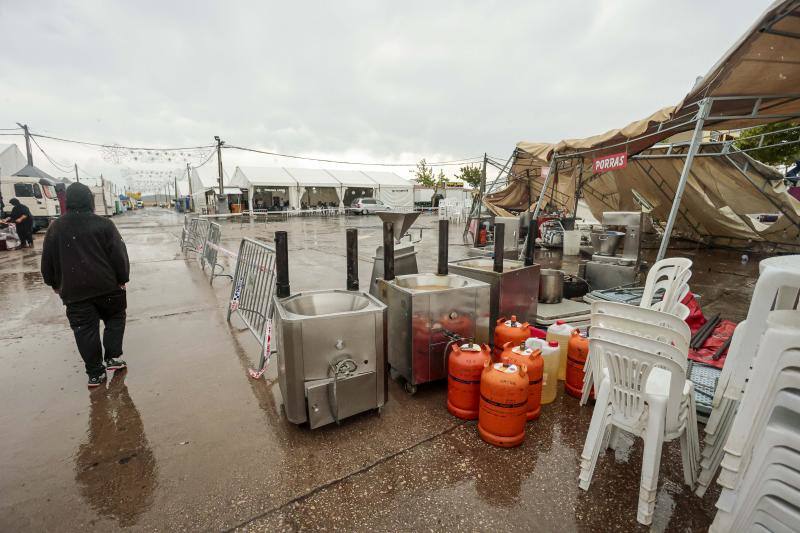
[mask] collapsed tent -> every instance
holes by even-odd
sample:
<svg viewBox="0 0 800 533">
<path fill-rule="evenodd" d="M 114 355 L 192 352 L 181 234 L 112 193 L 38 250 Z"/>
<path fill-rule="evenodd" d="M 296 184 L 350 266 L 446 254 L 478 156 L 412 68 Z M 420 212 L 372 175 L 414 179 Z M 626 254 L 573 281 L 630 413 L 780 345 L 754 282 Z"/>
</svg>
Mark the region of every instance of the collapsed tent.
<svg viewBox="0 0 800 533">
<path fill-rule="evenodd" d="M 774 3 L 677 106 L 667 107 L 626 126 L 584 139 L 568 139 L 555 143 L 518 142 L 503 190 L 489 190 L 482 203 L 496 214 L 544 208 L 572 212 L 580 195 L 588 203 L 595 217 L 608 210 L 647 210 L 657 227 L 663 226 L 665 237 L 658 255 L 662 256 L 671 233 L 710 244 L 719 243 L 749 247 L 754 242 L 770 243 L 778 250 L 797 245 L 800 238 L 800 203 L 790 194 L 779 172 L 755 161 L 730 138 L 720 142 L 705 142 L 714 138 L 703 130 L 732 130 L 766 123 L 800 118 L 800 60 L 800 2 L 785 0 Z M 761 213 L 779 213 L 779 219 L 769 226 L 758 224 L 751 215 Z M 614 155 L 621 163 L 599 170 L 592 165 Z M 689 142 L 679 142 L 677 137 L 693 130 Z"/>
</svg>

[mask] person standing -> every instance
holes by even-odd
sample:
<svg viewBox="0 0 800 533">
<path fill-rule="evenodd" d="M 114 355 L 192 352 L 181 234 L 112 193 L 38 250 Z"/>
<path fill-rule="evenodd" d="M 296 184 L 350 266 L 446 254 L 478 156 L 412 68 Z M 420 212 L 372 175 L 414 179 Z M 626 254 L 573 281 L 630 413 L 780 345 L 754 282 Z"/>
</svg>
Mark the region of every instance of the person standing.
<svg viewBox="0 0 800 533">
<path fill-rule="evenodd" d="M 33 247 L 33 217 L 28 207 L 24 205 L 16 198 L 12 198 L 8 201 L 13 207 L 9 216 L 2 222 L 13 222 L 16 226 L 16 230 L 21 242 L 21 247 Z"/>
<path fill-rule="evenodd" d="M 67 213 L 52 223 L 45 235 L 41 263 L 41 272 L 45 283 L 59 294 L 66 308 L 66 314 L 87 373 L 89 389 L 102 385 L 107 379 L 106 370 L 124 370 L 127 363 L 121 359 L 126 318 L 126 285 L 129 280 L 129 262 L 126 247 L 114 223 L 94 213 L 94 196 L 86 185 L 75 183 L 67 187 L 66 196 Z M 104 322 L 104 330 L 101 344 L 99 328 L 100 319 Z"/>
</svg>

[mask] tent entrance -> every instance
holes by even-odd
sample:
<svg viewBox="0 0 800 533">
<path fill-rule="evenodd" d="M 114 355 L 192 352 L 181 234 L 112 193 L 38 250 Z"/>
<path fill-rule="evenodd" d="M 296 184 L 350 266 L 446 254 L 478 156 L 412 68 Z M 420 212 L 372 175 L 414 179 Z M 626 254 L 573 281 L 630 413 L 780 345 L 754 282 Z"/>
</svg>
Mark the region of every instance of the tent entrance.
<svg viewBox="0 0 800 533">
<path fill-rule="evenodd" d="M 253 186 L 253 209 L 258 210 L 284 210 L 289 208 L 289 192 L 288 187 L 265 187 Z"/>
<path fill-rule="evenodd" d="M 301 196 L 300 203 L 302 209 L 329 207 L 339 207 L 339 196 L 335 187 L 304 187 L 304 191 Z"/>
<path fill-rule="evenodd" d="M 375 191 L 373 188 L 363 187 L 349 187 L 345 189 L 344 198 L 344 203 L 343 201 L 345 207 L 350 207 L 353 201 L 360 198 L 366 198 L 375 197 Z"/>
</svg>

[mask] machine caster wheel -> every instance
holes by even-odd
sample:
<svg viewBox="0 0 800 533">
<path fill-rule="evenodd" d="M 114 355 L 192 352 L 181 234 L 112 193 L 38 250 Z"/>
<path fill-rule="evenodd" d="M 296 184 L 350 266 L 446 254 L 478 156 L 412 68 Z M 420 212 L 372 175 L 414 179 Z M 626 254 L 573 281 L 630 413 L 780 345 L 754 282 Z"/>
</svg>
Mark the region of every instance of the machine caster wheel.
<svg viewBox="0 0 800 533">
<path fill-rule="evenodd" d="M 410 382 L 406 381 L 404 384 L 404 388 L 405 390 L 408 394 L 413 395 L 417 392 L 417 386 L 415 385 Z"/>
</svg>

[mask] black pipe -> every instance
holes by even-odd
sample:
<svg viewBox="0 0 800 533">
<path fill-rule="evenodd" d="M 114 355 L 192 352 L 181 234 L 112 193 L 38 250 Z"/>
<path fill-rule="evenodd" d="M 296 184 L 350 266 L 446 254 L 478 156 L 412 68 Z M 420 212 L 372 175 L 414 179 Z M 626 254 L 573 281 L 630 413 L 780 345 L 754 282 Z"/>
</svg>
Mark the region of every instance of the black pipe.
<svg viewBox="0 0 800 533">
<path fill-rule="evenodd" d="M 347 290 L 354 291 L 359 291 L 358 261 L 358 242 L 357 237 L 358 233 L 357 228 L 349 228 L 346 230 L 347 272 Z"/>
<path fill-rule="evenodd" d="M 538 233 L 538 224 L 536 219 L 532 217 L 530 221 L 527 235 L 524 262 L 525 267 L 533 265 L 534 257 L 535 239 Z"/>
<path fill-rule="evenodd" d="M 444 276 L 448 275 L 448 257 L 449 235 L 449 222 L 446 218 L 441 220 L 439 220 L 438 261 L 437 275 Z"/>
<path fill-rule="evenodd" d="M 286 231 L 275 231 L 276 262 L 276 293 L 278 298 L 284 298 L 290 296 L 290 289 L 288 265 L 288 244 Z"/>
<path fill-rule="evenodd" d="M 724 352 L 728 349 L 731 343 L 732 337 L 730 337 L 726 339 L 726 340 L 718 349 L 712 356 L 712 360 L 716 361 L 720 359 L 723 353 Z"/>
<path fill-rule="evenodd" d="M 393 223 L 388 221 L 383 223 L 383 249 L 384 273 L 383 280 L 390 281 L 395 278 L 394 245 L 394 240 Z"/>
<path fill-rule="evenodd" d="M 494 272 L 501 273 L 503 272 L 504 246 L 504 236 L 505 224 L 498 224 L 496 223 L 494 227 L 494 266 L 493 268 Z"/>
</svg>

